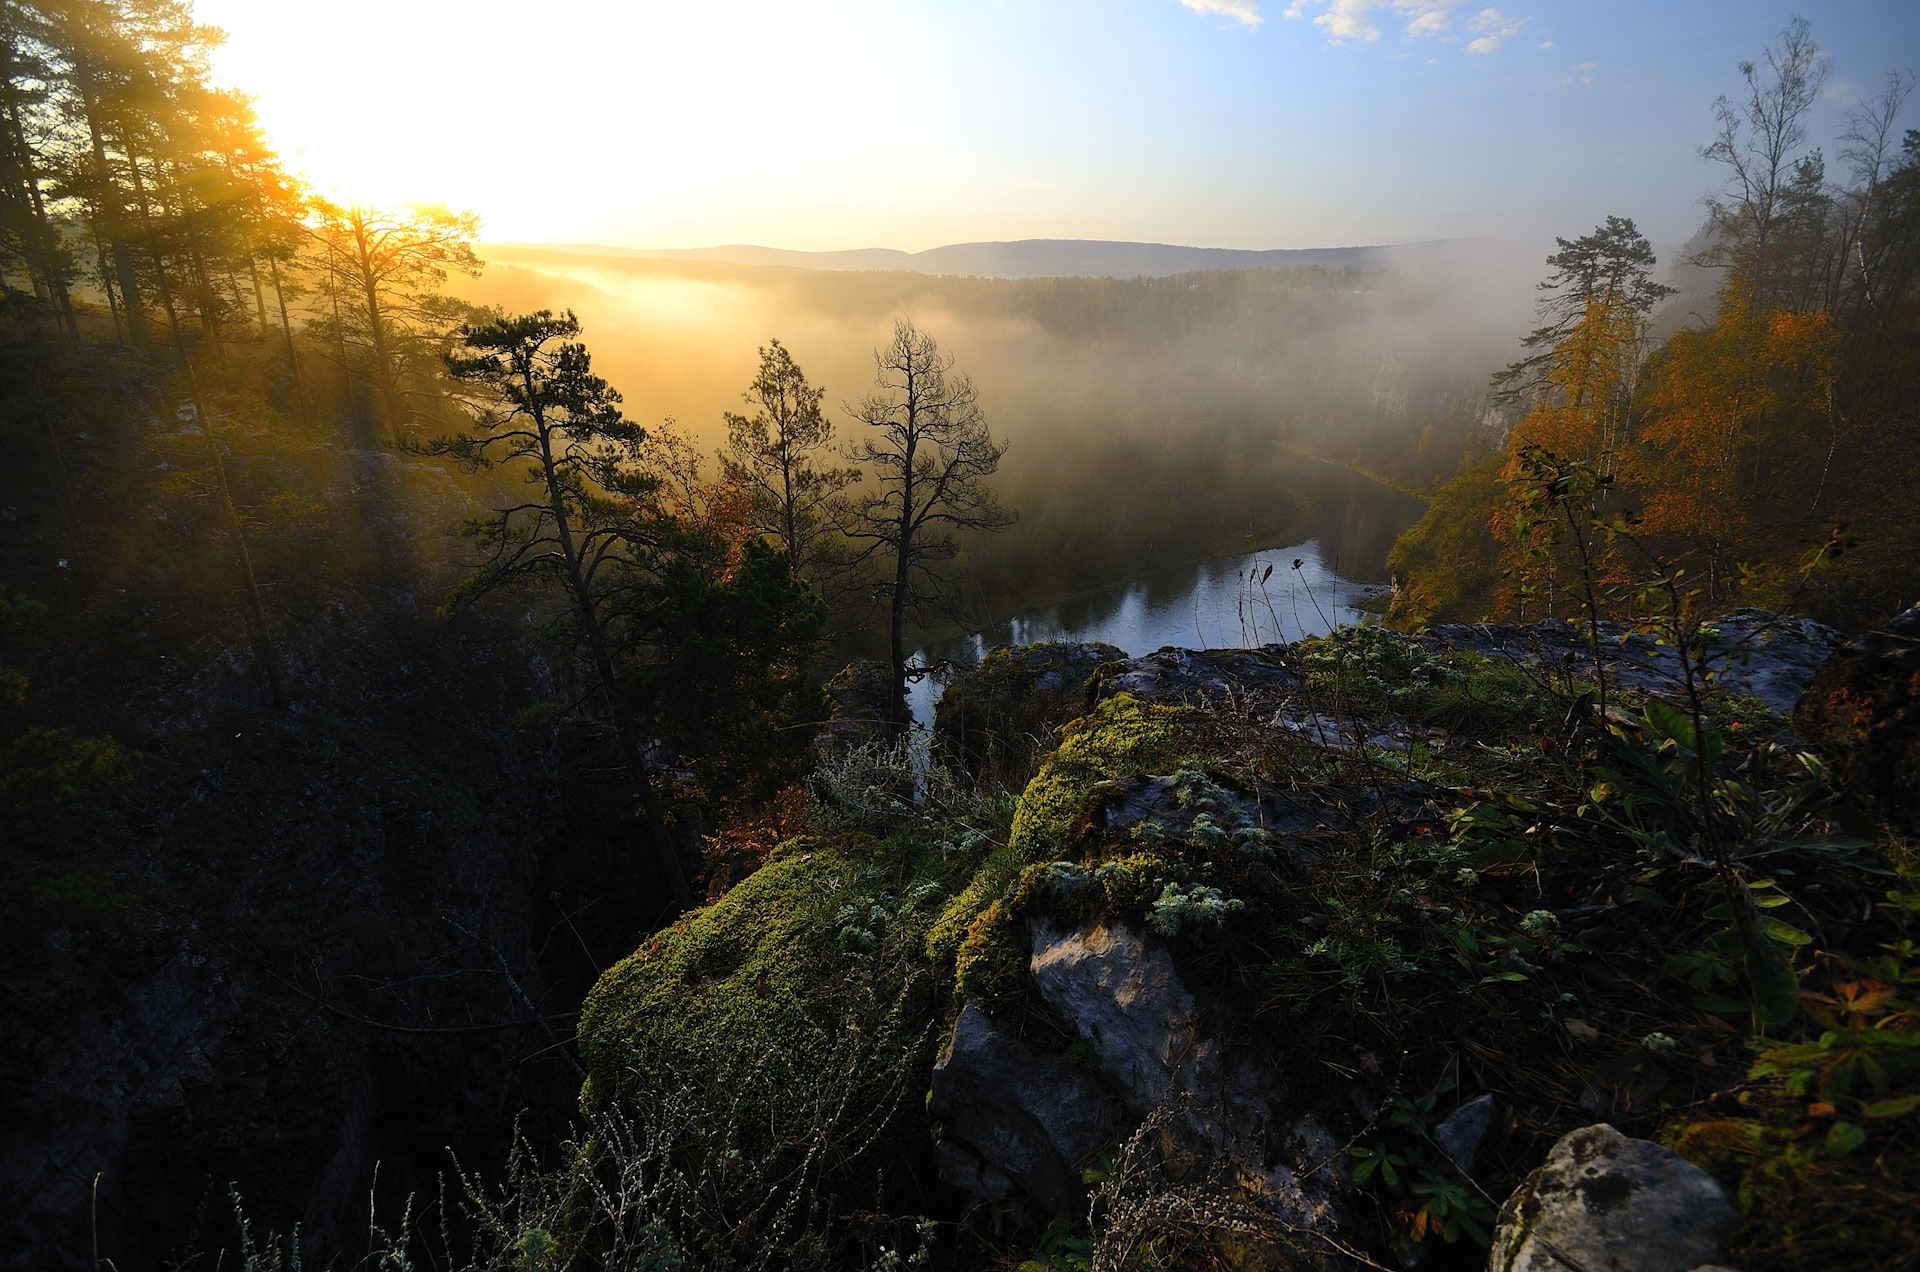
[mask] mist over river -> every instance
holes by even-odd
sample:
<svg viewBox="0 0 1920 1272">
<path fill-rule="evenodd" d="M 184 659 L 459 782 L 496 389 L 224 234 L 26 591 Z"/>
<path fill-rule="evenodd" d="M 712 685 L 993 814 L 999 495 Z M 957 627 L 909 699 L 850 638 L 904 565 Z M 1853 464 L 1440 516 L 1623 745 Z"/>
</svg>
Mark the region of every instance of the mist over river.
<svg viewBox="0 0 1920 1272">
<path fill-rule="evenodd" d="M 921 646 L 912 656 L 914 665 L 972 667 L 992 648 L 1004 645 L 1064 641 L 1105 642 L 1135 657 L 1169 645 L 1193 648 L 1247 647 L 1320 635 L 1366 616 L 1356 603 L 1388 591 L 1386 557 L 1396 536 L 1424 511 L 1421 500 L 1348 471 L 1323 469 L 1307 537 L 1269 548 L 1176 567 L 1148 568 L 1127 582 L 1005 618 L 965 636 Z M 910 684 L 909 699 L 916 720 L 929 725 L 946 677 L 936 672 Z"/>
</svg>

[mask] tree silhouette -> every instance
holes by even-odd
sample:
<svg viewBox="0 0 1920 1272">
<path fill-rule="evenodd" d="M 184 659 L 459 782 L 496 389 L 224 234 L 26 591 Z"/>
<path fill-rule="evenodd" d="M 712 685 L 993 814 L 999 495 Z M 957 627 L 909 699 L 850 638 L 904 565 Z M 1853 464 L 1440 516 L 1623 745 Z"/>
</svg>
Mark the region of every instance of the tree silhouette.
<svg viewBox="0 0 1920 1272">
<path fill-rule="evenodd" d="M 448 457 L 470 468 L 521 464 L 534 495 L 522 502 L 467 520 L 463 530 L 486 554 L 447 602 L 456 607 L 503 588 L 525 585 L 561 593 L 567 606 L 562 632 L 581 646 L 662 872 L 681 910 L 692 907 L 690 892 L 640 740 L 623 713 L 623 684 L 615 652 L 621 640 L 618 575 L 647 535 L 644 511 L 658 482 L 639 462 L 646 431 L 623 415 L 620 394 L 594 373 L 576 316 L 543 310 L 518 317 L 497 313 L 490 321 L 462 328 L 460 346 L 446 356 L 447 371 L 460 386 L 474 426 L 469 431 L 406 444 L 415 453 Z"/>
<path fill-rule="evenodd" d="M 844 524 L 848 537 L 866 543 L 865 556 L 879 557 L 886 568 L 878 587 L 889 606 L 890 687 L 887 722 L 898 731 L 907 724 L 905 626 L 908 616 L 953 615 L 958 610 L 953 585 L 937 568 L 958 554 L 955 529 L 997 531 L 1013 523 L 1016 515 L 1000 505 L 985 479 L 995 472 L 1008 447 L 992 437 L 971 378 L 953 374 L 954 360 L 940 351 L 934 338 L 906 320 L 897 320 L 891 342 L 875 351 L 876 387 L 851 413 L 868 431 L 850 447 L 849 458 L 868 467 L 875 483 L 855 498 Z"/>
</svg>

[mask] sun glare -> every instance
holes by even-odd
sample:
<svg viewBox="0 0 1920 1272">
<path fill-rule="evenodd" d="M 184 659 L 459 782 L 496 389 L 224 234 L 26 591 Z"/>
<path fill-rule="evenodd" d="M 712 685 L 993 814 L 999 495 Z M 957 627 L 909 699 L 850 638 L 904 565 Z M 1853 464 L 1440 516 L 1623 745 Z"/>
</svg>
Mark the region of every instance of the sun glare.
<svg viewBox="0 0 1920 1272">
<path fill-rule="evenodd" d="M 307 10 L 246 0 L 201 0 L 195 12 L 229 34 L 213 62 L 218 79 L 252 93 L 263 126 L 289 162 L 316 187 L 337 197 L 379 202 L 431 201 L 483 211 L 489 236 L 545 240 L 613 234 L 636 220 L 667 242 L 703 243 L 743 225 L 740 209 L 764 206 L 770 182 L 783 190 L 796 239 L 832 235 L 849 192 L 828 187 L 821 167 L 889 136 L 888 123 L 849 129 L 845 122 L 886 95 L 888 72 L 835 73 L 867 56 L 856 24 L 769 3 L 708 7 L 569 3 L 565 21 L 528 22 L 524 7 L 497 3 L 463 5 L 456 23 L 439 4 L 341 0 L 318 27 Z M 533 152 L 542 158 L 536 171 L 523 162 Z"/>
</svg>

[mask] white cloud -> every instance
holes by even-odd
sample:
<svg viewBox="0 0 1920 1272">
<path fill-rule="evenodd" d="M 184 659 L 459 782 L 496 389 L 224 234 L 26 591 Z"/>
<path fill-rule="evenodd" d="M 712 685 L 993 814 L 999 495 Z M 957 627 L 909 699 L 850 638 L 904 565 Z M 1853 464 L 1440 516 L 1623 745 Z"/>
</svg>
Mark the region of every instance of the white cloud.
<svg viewBox="0 0 1920 1272">
<path fill-rule="evenodd" d="M 1543 50 L 1550 50 L 1556 47 L 1555 42 L 1550 40 L 1539 42 L 1536 48 Z"/>
<path fill-rule="evenodd" d="M 1404 38 L 1449 37 L 1467 0 L 1292 0 L 1281 16 L 1287 19 L 1311 18 L 1312 23 L 1326 33 L 1329 45 L 1380 39 L 1382 22 L 1399 26 Z M 1510 19 L 1493 9 L 1484 9 L 1468 21 L 1470 29 L 1485 33 L 1467 47 L 1475 52 L 1491 52 L 1523 28 L 1530 19 Z M 1196 0 L 1181 0 L 1193 8 Z"/>
<path fill-rule="evenodd" d="M 1262 23 L 1258 0 L 1178 0 L 1184 7 L 1198 14 L 1216 14 L 1228 17 L 1240 22 L 1250 29 L 1257 29 Z"/>
<path fill-rule="evenodd" d="M 1459 0 L 1420 0 L 1416 3 L 1401 3 L 1393 6 L 1404 15 L 1409 15 L 1405 28 L 1406 34 L 1412 37 L 1439 35 L 1452 26 L 1452 10 L 1458 7 Z"/>
<path fill-rule="evenodd" d="M 1323 5 L 1325 10 L 1312 18 L 1313 23 L 1327 33 L 1329 43 L 1339 45 L 1355 40 L 1370 41 L 1379 39 L 1380 31 L 1368 16 L 1369 11 L 1380 6 L 1380 0 L 1293 0 L 1282 16 L 1291 20 L 1305 16 L 1309 7 Z"/>
<path fill-rule="evenodd" d="M 1470 30 L 1486 33 L 1466 45 L 1466 52 L 1478 54 L 1489 54 L 1498 50 L 1510 38 L 1520 33 L 1530 19 L 1512 19 L 1495 8 L 1487 7 L 1472 17 L 1469 23 Z"/>
</svg>

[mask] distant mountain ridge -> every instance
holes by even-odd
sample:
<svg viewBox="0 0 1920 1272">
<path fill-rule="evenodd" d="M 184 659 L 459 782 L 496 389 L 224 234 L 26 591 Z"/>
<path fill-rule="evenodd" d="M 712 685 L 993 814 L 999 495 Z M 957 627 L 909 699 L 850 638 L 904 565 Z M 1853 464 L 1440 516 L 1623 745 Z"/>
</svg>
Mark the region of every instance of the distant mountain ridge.
<svg viewBox="0 0 1920 1272">
<path fill-rule="evenodd" d="M 1422 243 L 1305 249 L 1248 250 L 1115 241 L 1064 239 L 1030 239 L 1014 241 L 953 244 L 916 252 L 879 248 L 813 252 L 741 244 L 692 249 L 643 249 L 593 244 L 549 243 L 505 245 L 607 257 L 708 261 L 754 266 L 784 266 L 833 271 L 894 270 L 932 274 L 1012 278 L 1061 277 L 1157 277 L 1208 270 L 1248 270 L 1311 266 L 1334 268 L 1374 268 L 1413 257 L 1432 256 L 1467 240 L 1436 240 Z"/>
</svg>

